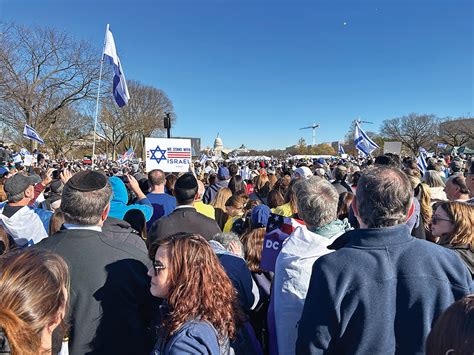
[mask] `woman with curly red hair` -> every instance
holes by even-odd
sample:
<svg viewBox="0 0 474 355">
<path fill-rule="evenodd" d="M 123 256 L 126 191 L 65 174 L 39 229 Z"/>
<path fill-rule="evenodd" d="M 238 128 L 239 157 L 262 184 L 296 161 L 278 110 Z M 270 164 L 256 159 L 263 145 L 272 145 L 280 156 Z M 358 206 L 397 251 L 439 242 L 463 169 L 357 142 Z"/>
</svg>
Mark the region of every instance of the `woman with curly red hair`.
<svg viewBox="0 0 474 355">
<path fill-rule="evenodd" d="M 219 354 L 230 350 L 230 339 L 236 338 L 241 318 L 237 294 L 232 284 L 211 247 L 204 238 L 198 235 L 186 233 L 179 233 L 157 241 L 150 248 L 149 255 L 153 265 L 148 274 L 152 277 L 150 290 L 153 296 L 165 299 L 160 311 L 160 320 L 157 333 L 158 337 L 153 354 L 180 354 L 184 353 L 203 354 Z"/>
</svg>

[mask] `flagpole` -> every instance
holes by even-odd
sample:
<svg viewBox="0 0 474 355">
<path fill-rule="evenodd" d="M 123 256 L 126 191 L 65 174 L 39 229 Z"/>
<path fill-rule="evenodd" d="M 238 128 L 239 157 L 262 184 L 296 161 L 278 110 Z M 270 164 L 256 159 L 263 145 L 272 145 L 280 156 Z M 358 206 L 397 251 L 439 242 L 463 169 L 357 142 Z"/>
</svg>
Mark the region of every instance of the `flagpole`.
<svg viewBox="0 0 474 355">
<path fill-rule="evenodd" d="M 99 104 L 100 92 L 101 84 L 101 80 L 103 65 L 103 61 L 105 46 L 106 44 L 107 34 L 109 30 L 109 24 L 107 24 L 106 29 L 106 31 L 104 39 L 103 49 L 101 57 L 101 62 L 100 66 L 99 79 L 97 96 L 96 103 L 95 115 L 94 124 L 93 148 L 92 155 L 92 166 L 94 166 L 95 151 L 96 143 L 96 129 L 98 117 Z"/>
</svg>

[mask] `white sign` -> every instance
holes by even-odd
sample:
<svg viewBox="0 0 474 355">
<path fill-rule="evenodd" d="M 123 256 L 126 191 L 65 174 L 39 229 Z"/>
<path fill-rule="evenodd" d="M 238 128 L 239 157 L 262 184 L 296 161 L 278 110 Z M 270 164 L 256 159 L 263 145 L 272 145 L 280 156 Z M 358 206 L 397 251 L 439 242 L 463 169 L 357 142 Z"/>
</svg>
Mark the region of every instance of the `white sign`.
<svg viewBox="0 0 474 355">
<path fill-rule="evenodd" d="M 34 156 L 32 155 L 25 155 L 24 160 L 24 165 L 27 166 L 31 166 L 33 162 L 34 158 Z"/>
<path fill-rule="evenodd" d="M 191 140 L 189 139 L 145 138 L 146 162 L 146 169 L 148 172 L 154 169 L 160 169 L 165 172 L 187 172 L 191 163 Z"/>
<path fill-rule="evenodd" d="M 400 142 L 385 142 L 384 145 L 384 150 L 383 152 L 384 154 L 389 153 L 400 155 L 402 143 Z"/>
</svg>

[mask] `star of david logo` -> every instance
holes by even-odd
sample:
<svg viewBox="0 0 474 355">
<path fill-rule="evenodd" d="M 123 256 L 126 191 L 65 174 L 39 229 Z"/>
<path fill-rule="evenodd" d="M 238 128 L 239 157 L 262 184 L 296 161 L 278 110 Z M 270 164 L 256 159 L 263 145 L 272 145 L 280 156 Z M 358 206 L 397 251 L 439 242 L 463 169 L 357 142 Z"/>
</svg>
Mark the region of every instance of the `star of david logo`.
<svg viewBox="0 0 474 355">
<path fill-rule="evenodd" d="M 151 156 L 150 158 L 151 160 L 155 160 L 157 163 L 158 164 L 163 160 L 164 160 L 168 159 L 165 156 L 166 150 L 164 150 L 160 149 L 159 145 L 157 145 L 156 149 L 150 149 Z M 159 154 L 161 154 L 160 158 L 156 156 L 157 152 Z"/>
</svg>

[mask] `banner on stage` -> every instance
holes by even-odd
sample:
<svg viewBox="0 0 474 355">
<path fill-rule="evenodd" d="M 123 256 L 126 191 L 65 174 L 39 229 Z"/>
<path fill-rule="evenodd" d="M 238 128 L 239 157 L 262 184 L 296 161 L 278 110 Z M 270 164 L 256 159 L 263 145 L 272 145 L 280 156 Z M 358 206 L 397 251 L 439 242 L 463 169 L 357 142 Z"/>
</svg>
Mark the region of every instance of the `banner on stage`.
<svg viewBox="0 0 474 355">
<path fill-rule="evenodd" d="M 154 169 L 160 169 L 165 172 L 185 172 L 189 171 L 189 166 L 191 163 L 191 140 L 189 139 L 145 138 L 146 162 L 146 168 L 148 172 Z"/>
</svg>

